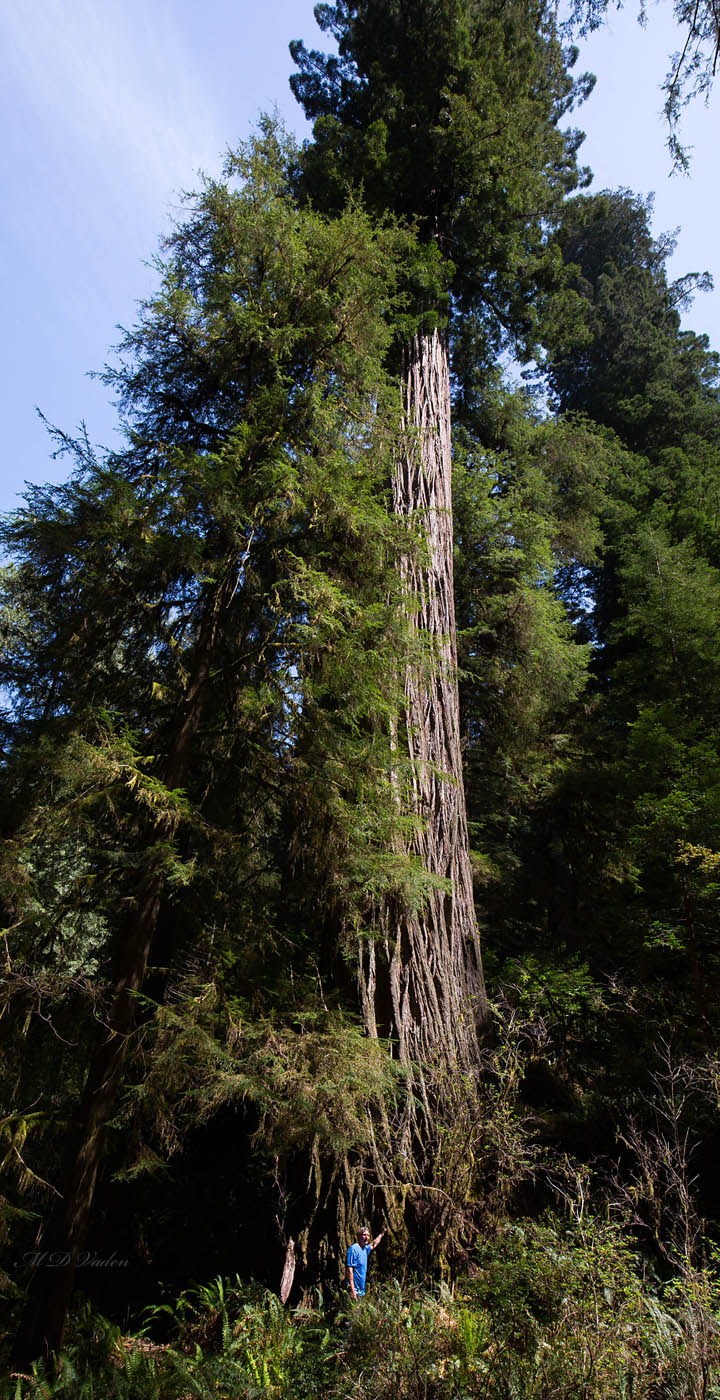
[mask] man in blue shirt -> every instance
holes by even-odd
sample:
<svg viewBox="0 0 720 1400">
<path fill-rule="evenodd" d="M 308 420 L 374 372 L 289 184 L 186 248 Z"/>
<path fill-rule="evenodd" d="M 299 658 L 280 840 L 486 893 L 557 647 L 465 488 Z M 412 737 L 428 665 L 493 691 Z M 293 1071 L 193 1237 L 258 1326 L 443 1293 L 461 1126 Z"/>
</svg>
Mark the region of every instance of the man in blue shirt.
<svg viewBox="0 0 720 1400">
<path fill-rule="evenodd" d="M 363 1227 L 358 1230 L 357 1242 L 352 1244 L 347 1252 L 346 1265 L 347 1278 L 351 1296 L 354 1301 L 364 1296 L 367 1270 L 367 1263 L 370 1253 L 378 1246 L 386 1232 L 385 1229 L 371 1242 L 369 1229 Z"/>
</svg>

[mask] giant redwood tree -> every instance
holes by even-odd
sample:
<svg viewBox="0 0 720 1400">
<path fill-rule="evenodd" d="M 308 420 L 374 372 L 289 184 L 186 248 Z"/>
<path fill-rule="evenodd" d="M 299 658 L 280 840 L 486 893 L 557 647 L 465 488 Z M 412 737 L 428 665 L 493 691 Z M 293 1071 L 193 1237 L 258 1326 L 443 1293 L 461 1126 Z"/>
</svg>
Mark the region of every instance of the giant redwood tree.
<svg viewBox="0 0 720 1400">
<path fill-rule="evenodd" d="M 452 345 L 461 324 L 464 356 L 482 365 L 505 345 L 529 349 L 539 317 L 551 312 L 561 260 L 550 237 L 559 204 L 576 179 L 574 136 L 557 131 L 574 93 L 548 8 L 518 0 L 343 0 L 316 12 L 339 46 L 331 58 L 296 47 L 295 90 L 316 127 L 300 160 L 268 139 L 230 167 L 241 188 L 209 184 L 171 240 L 160 289 L 125 342 L 120 367 L 108 374 L 126 417 L 125 447 L 99 459 L 79 441 L 73 482 L 37 496 L 7 527 L 6 540 L 20 561 L 8 584 L 13 707 L 7 768 L 18 802 L 5 812 L 18 966 L 50 964 L 59 1000 L 64 996 L 62 928 L 89 889 L 95 914 L 83 950 L 94 977 L 68 1082 L 70 1168 L 45 1243 L 68 1253 L 68 1268 L 35 1278 L 20 1355 L 58 1347 L 108 1134 L 140 1032 L 161 1048 L 144 1067 L 145 1097 L 191 1099 L 196 1090 L 255 1098 L 265 1139 L 286 1176 L 303 1266 L 321 1269 L 358 1199 L 410 1225 L 405 1206 L 449 1199 L 436 1159 L 453 1112 L 448 1086 L 471 1101 L 487 1007 L 474 912 L 462 776 L 452 564 Z M 199 947 L 226 999 L 226 1056 L 216 1077 L 218 1025 L 208 1031 L 206 1060 L 173 1054 L 163 970 Z M 357 950 L 364 1040 L 348 1022 L 347 967 Z M 69 850 L 68 870 L 55 880 L 51 849 Z M 447 1221 L 436 1215 L 435 1251 L 443 1253 Z M 147 974 L 163 1014 L 151 1010 Z"/>
<path fill-rule="evenodd" d="M 337 53 L 324 55 L 296 42 L 290 48 L 299 69 L 290 82 L 314 127 L 314 138 L 303 151 L 302 187 L 316 205 L 338 208 L 349 184 L 357 184 L 377 214 L 393 213 L 416 223 L 426 250 L 410 287 L 414 323 L 400 354 L 405 426 L 393 469 L 394 508 L 424 538 L 425 557 L 402 563 L 409 609 L 422 651 L 405 672 L 405 715 L 397 742 L 412 760 L 410 806 L 417 823 L 406 844 L 425 876 L 425 897 L 414 901 L 401 893 L 384 905 L 380 938 L 369 942 L 359 971 L 365 1018 L 369 1031 L 391 1036 L 404 1063 L 434 1061 L 471 1070 L 478 1064 L 479 1033 L 487 1014 L 474 908 L 461 761 L 453 586 L 451 388 L 452 323 L 473 324 L 476 356 L 480 361 L 506 343 L 531 344 L 536 319 L 553 284 L 556 254 L 548 240 L 548 227 L 566 190 L 574 183 L 576 138 L 556 128 L 574 93 L 553 28 L 551 7 L 493 0 L 344 0 L 315 7 L 316 20 L 337 42 Z"/>
</svg>

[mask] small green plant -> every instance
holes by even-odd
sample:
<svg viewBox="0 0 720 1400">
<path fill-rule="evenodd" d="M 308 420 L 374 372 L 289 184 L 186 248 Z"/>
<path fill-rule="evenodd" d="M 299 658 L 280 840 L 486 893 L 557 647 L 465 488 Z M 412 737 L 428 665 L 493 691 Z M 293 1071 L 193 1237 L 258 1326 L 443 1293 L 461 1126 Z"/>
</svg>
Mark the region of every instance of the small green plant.
<svg viewBox="0 0 720 1400">
<path fill-rule="evenodd" d="M 217 1279 L 145 1312 L 140 1334 L 129 1337 L 85 1306 L 74 1318 L 66 1351 L 53 1369 L 37 1363 L 31 1373 L 0 1382 L 0 1400 L 571 1400 L 720 1400 L 720 1284 L 715 1257 L 704 1270 L 678 1274 L 668 1283 L 649 1282 L 637 1256 L 634 1238 L 621 1222 L 590 1214 L 583 1202 L 564 1215 L 507 1223 L 477 1244 L 473 1270 L 450 1287 L 379 1282 L 363 1302 L 343 1307 L 334 1321 L 319 1308 L 288 1311 L 275 1296 L 236 1280 Z"/>
</svg>

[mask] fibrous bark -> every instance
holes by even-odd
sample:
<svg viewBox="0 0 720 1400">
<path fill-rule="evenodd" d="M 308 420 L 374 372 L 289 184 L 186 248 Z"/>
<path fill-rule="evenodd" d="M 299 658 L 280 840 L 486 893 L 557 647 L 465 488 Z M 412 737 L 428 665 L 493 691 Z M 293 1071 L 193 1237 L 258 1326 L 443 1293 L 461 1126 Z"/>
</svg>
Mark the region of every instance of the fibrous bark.
<svg viewBox="0 0 720 1400">
<path fill-rule="evenodd" d="M 401 562 L 412 623 L 427 646 L 427 657 L 406 667 L 405 711 L 397 746 L 407 745 L 411 777 L 405 805 L 418 824 L 405 846 L 434 885 L 418 910 L 399 899 L 388 902 L 382 917 L 382 939 L 364 946 L 359 977 L 364 1014 L 369 1033 L 389 1035 L 403 1063 L 472 1069 L 478 1063 L 478 1034 L 488 1014 L 473 898 L 461 756 L 453 584 L 453 537 L 451 480 L 451 400 L 447 336 L 437 330 L 417 334 L 405 351 L 404 378 L 405 407 L 402 450 L 398 453 L 393 482 L 395 512 L 421 527 L 426 546 L 421 555 L 410 551 Z"/>
</svg>

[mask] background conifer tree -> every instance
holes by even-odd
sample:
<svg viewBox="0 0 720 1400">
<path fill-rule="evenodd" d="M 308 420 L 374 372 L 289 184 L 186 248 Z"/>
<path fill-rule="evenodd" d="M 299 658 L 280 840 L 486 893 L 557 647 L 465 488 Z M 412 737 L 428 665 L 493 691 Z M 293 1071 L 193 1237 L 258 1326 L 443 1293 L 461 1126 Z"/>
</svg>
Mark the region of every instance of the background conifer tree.
<svg viewBox="0 0 720 1400">
<path fill-rule="evenodd" d="M 362 919 L 373 889 L 384 884 L 398 811 L 391 779 L 390 720 L 396 709 L 394 670 L 406 644 L 394 559 L 398 531 L 389 503 L 389 464 L 400 409 L 383 369 L 409 238 L 389 226 L 377 227 L 356 207 L 330 219 L 298 208 L 287 190 L 292 151 L 268 125 L 260 139 L 228 162 L 228 183 L 207 183 L 168 242 L 157 296 L 147 303 L 107 377 L 118 393 L 126 427 L 125 447 L 99 458 L 84 441 L 59 440 L 75 456 L 76 472 L 66 486 L 36 491 L 6 525 L 5 538 L 17 561 L 5 575 L 7 683 L 13 702 L 5 726 L 9 800 L 4 812 L 10 919 L 16 930 L 5 983 L 16 1025 L 29 1015 L 40 1044 L 49 1023 L 32 1015 L 52 989 L 51 1025 L 72 1000 L 82 1028 L 68 1076 L 72 1128 L 67 1175 L 42 1244 L 67 1256 L 67 1267 L 36 1271 L 18 1349 L 19 1360 L 60 1346 L 76 1261 L 86 1239 L 109 1123 L 117 1109 L 127 1060 L 154 999 L 168 995 L 188 957 L 237 999 L 253 995 L 257 1011 L 274 975 L 311 983 L 342 963 L 342 930 Z M 327 928 L 329 907 L 334 925 L 332 954 L 302 930 L 303 917 Z M 32 1056 L 15 1081 L 18 1107 L 34 1089 Z M 288 950 L 282 962 L 270 950 L 279 938 Z M 85 1082 L 81 1106 L 72 1102 L 78 1079 Z M 91 889 L 92 920 L 82 909 Z"/>
</svg>

